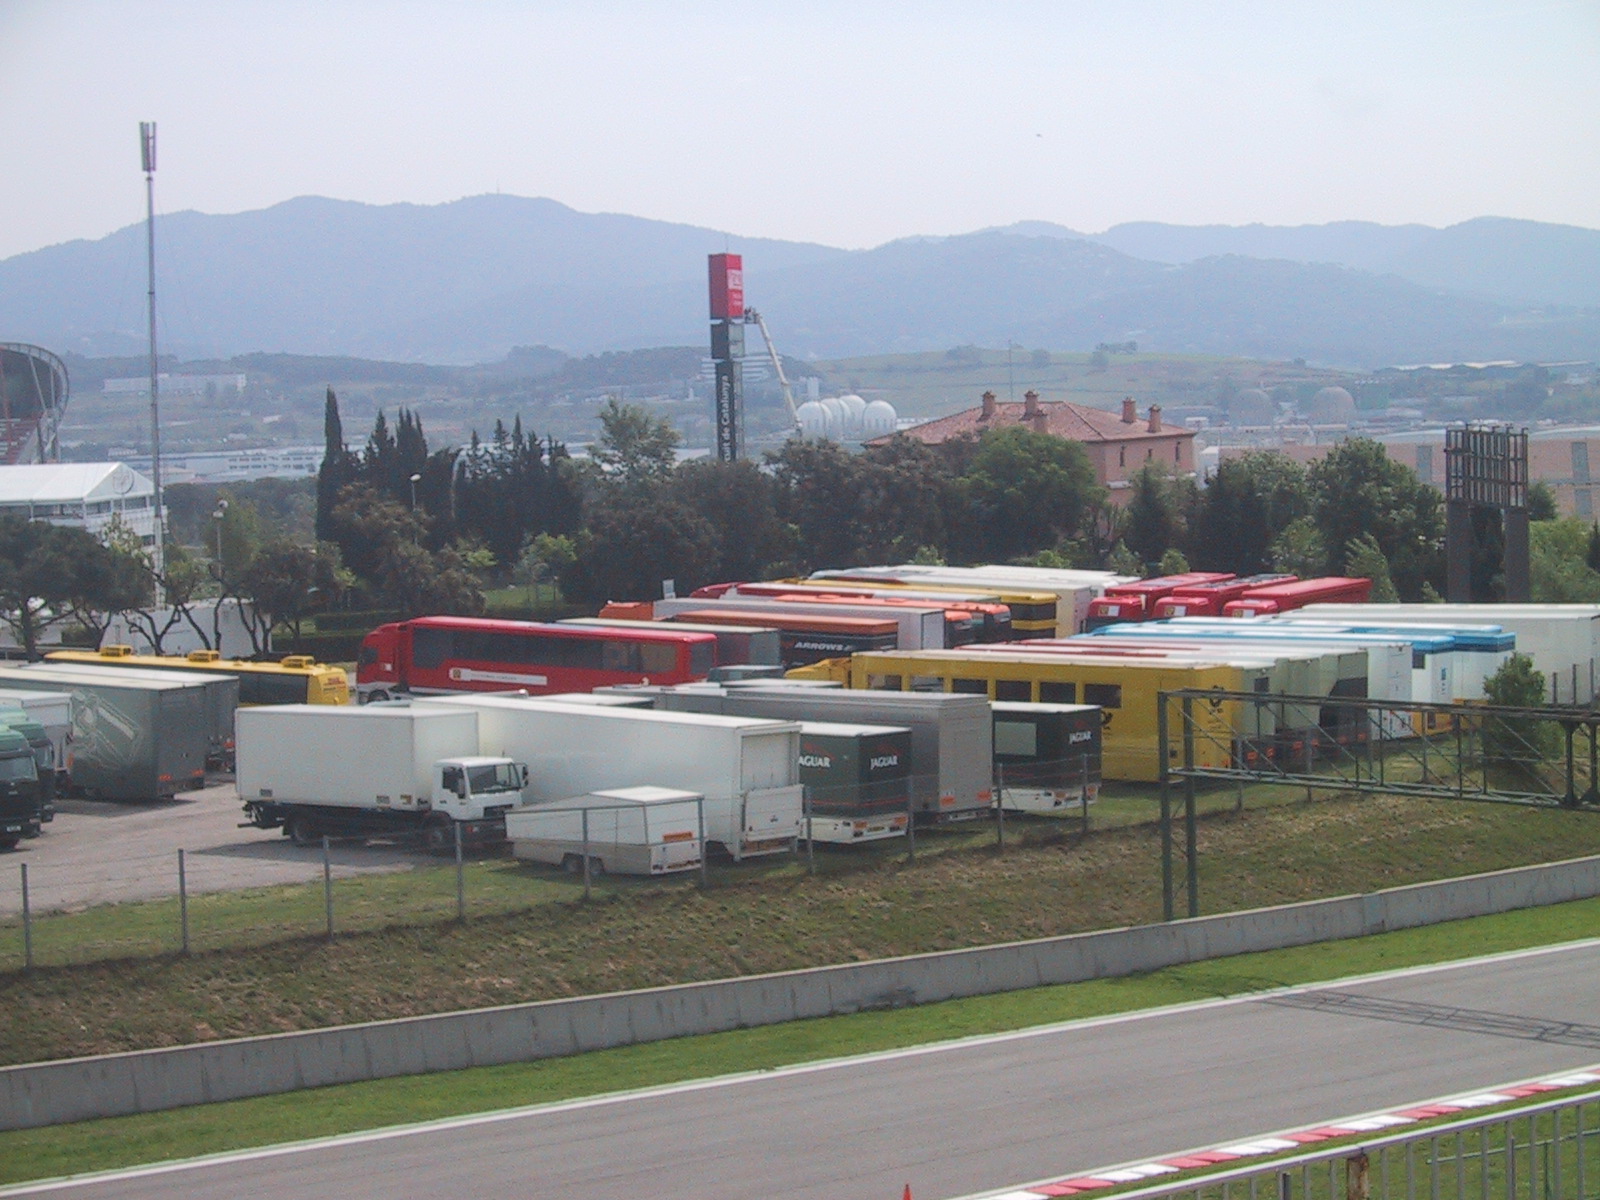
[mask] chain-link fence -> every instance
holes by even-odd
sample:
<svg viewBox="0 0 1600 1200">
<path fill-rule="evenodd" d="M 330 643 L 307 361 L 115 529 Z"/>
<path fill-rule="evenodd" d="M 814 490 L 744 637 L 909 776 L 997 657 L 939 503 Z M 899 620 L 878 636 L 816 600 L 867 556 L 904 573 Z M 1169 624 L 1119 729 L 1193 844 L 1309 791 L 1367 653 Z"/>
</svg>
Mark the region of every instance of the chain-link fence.
<svg viewBox="0 0 1600 1200">
<path fill-rule="evenodd" d="M 1116 1196 L 1118 1200 L 1455 1200 L 1588 1200 L 1600 1194 L 1600 1093 L 1590 1093 L 1498 1113 L 1448 1121 L 1425 1130 L 1366 1137 L 1360 1145 L 1325 1149 L 1218 1171 L 1174 1183 L 1159 1183 L 1112 1191 L 1113 1178 L 1100 1185 L 1105 1191 L 1075 1190 Z M 1182 1168 L 1160 1165 L 1148 1174 L 1177 1173 Z M 1247 1149 L 1260 1154 L 1262 1146 L 1254 1142 Z"/>
<path fill-rule="evenodd" d="M 81 815 L 65 813 L 21 853 L 0 859 L 0 970 L 251 947 L 289 940 L 471 919 L 664 888 L 717 886 L 801 874 L 844 874 L 947 854 L 1082 836 L 1105 801 L 1096 762 L 1079 755 L 1059 762 L 996 765 L 991 776 L 912 775 L 853 786 L 756 790 L 731 800 L 690 799 L 658 823 L 638 820 L 639 807 L 600 800 L 531 807 L 512 814 L 504 844 L 424 846 L 422 836 L 368 840 L 326 837 L 305 846 L 264 831 L 214 839 L 221 844 L 183 846 L 183 814 L 174 810 L 172 850 L 119 852 Z M 78 831 L 97 851 L 78 860 L 63 854 L 31 860 L 26 849 Z M 1120 798 L 1113 825 L 1156 820 L 1154 792 Z"/>
</svg>

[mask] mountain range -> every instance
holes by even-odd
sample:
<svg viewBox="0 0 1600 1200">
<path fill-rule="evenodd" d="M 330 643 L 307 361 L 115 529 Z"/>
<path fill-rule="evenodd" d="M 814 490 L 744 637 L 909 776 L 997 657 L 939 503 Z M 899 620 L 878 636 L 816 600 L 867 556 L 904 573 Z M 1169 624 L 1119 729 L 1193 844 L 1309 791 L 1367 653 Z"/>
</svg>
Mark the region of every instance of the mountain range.
<svg viewBox="0 0 1600 1200">
<path fill-rule="evenodd" d="M 706 254 L 726 250 L 744 254 L 747 302 L 761 309 L 785 355 L 827 358 L 981 345 L 1088 351 L 1102 341 L 1136 341 L 1147 350 L 1289 358 L 1360 368 L 1419 361 L 1593 359 L 1600 350 L 1600 230 L 1485 217 L 1443 229 L 1350 222 L 1298 227 L 1125 224 L 1092 236 L 1041 221 L 956 236 L 906 238 L 863 251 L 753 237 L 623 215 L 581 213 L 552 200 L 488 195 L 437 205 L 370 205 L 308 196 L 234 216 L 178 212 L 157 218 L 158 296 L 163 350 L 185 357 L 219 358 L 258 351 L 445 363 L 496 362 L 517 346 L 548 345 L 573 354 L 706 342 Z M 140 223 L 98 239 L 64 243 L 0 261 L 0 338 L 88 355 L 136 353 L 144 339 L 144 228 Z"/>
</svg>

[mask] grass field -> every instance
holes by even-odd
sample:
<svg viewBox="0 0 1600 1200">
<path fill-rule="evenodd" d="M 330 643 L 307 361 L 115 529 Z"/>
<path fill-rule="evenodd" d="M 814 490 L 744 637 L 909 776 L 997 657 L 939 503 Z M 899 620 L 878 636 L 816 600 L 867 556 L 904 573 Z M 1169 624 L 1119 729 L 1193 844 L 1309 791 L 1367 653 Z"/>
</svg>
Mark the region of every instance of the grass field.
<svg viewBox="0 0 1600 1200">
<path fill-rule="evenodd" d="M 0 1184 L 177 1158 L 737 1073 L 1342 977 L 1568 940 L 1600 933 L 1600 901 L 1591 900 L 1348 941 L 1217 960 L 1137 976 L 1031 990 L 890 1012 L 874 1012 L 644 1045 L 555 1060 L 381 1081 L 0 1135 Z"/>
<path fill-rule="evenodd" d="M 185 956 L 168 953 L 0 974 L 0 1002 L 9 1016 L 0 1059 L 14 1063 L 815 966 L 1150 922 L 1160 918 L 1159 840 L 1150 825 L 1112 826 L 1109 806 L 1104 823 L 1086 836 L 1013 824 L 1003 854 L 988 830 L 920 839 L 917 860 L 908 864 L 902 850 L 857 856 L 834 851 L 814 878 L 793 858 L 721 869 L 706 892 L 689 882 L 605 881 L 586 905 L 572 880 L 503 859 L 476 865 L 468 879 L 472 920 L 455 923 L 452 867 L 339 883 L 336 940 L 321 938 L 318 888 L 213 897 L 190 912 L 197 946 L 221 929 L 234 944 Z M 1202 910 L 1216 912 L 1353 892 L 1600 852 L 1600 823 L 1584 813 L 1384 798 L 1305 800 L 1234 814 L 1226 792 L 1201 823 L 1199 849 Z M 36 929 L 36 950 L 71 958 L 96 939 L 115 943 L 119 927 L 146 925 L 174 946 L 175 904 L 118 905 L 55 917 Z M 16 928 L 0 932 L 15 948 Z"/>
</svg>

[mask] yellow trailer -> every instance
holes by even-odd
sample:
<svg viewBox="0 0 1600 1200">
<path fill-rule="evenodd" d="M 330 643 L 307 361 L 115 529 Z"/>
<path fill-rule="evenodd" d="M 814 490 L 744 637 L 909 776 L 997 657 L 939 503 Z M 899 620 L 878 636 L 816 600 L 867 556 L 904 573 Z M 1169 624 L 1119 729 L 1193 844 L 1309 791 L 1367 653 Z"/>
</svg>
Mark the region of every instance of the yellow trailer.
<svg viewBox="0 0 1600 1200">
<path fill-rule="evenodd" d="M 837 680 L 852 688 L 913 691 L 920 690 L 983 694 L 993 700 L 1096 705 L 1103 710 L 1103 778 L 1150 782 L 1160 778 L 1157 694 L 1180 689 L 1210 689 L 1234 693 L 1251 691 L 1242 668 L 1228 663 L 1153 659 L 1030 655 L 1021 647 L 1016 654 L 991 650 L 966 655 L 961 649 L 862 653 L 805 668 L 803 677 Z M 1238 701 L 1220 699 L 1193 703 L 1195 765 L 1225 767 L 1233 764 L 1236 735 L 1248 726 Z M 1176 766 L 1182 759 L 1182 724 L 1176 704 L 1169 713 L 1170 758 Z"/>
</svg>

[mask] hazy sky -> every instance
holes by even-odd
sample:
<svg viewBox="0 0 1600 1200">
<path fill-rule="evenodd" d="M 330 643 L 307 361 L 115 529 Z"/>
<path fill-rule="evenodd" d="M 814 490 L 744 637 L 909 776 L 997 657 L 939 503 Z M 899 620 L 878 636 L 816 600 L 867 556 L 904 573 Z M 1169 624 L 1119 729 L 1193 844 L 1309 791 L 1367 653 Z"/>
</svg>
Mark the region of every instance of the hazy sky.
<svg viewBox="0 0 1600 1200">
<path fill-rule="evenodd" d="M 1533 2 L 1362 0 L 1184 3 L 1177 0 L 711 3 L 586 0 L 345 2 L 0 0 L 0 258 L 142 220 L 137 122 L 159 122 L 158 211 L 237 212 L 308 193 L 369 202 L 433 203 L 494 190 L 744 233 L 863 247 L 911 234 L 954 233 L 1038 218 L 1093 232 L 1123 221 L 1302 224 L 1344 219 L 1443 224 L 1488 214 L 1600 227 L 1600 0 Z"/>
</svg>

